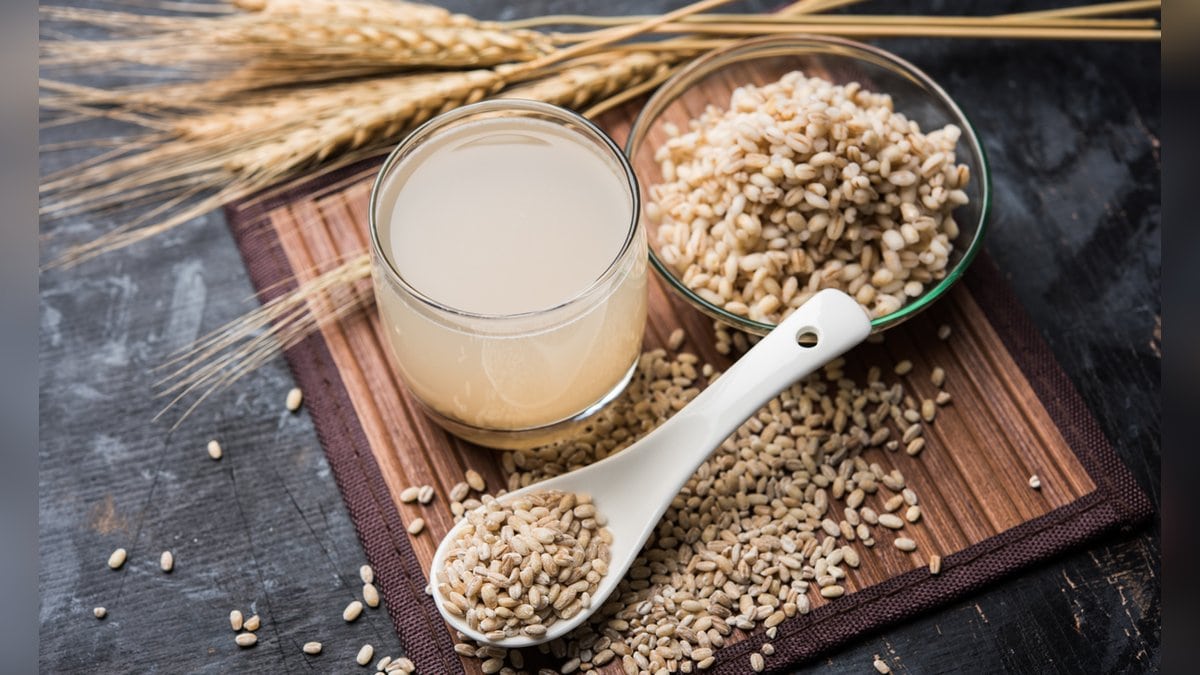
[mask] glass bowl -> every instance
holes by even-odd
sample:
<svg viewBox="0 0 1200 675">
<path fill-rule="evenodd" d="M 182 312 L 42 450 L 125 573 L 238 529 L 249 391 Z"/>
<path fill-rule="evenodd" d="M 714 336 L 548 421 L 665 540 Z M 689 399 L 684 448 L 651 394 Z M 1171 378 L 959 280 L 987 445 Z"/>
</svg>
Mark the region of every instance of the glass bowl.
<svg viewBox="0 0 1200 675">
<path fill-rule="evenodd" d="M 662 181 L 661 168 L 654 158 L 657 147 L 669 137 L 664 125 L 669 123 L 682 130 L 709 105 L 727 109 L 731 90 L 745 84 L 764 84 L 776 81 L 790 71 L 798 70 L 809 76 L 820 76 L 837 84 L 860 83 L 864 89 L 891 95 L 896 111 L 917 122 L 925 132 L 953 123 L 963 131 L 956 146 L 956 163 L 967 164 L 971 177 L 965 189 L 970 201 L 952 212 L 959 228 L 944 276 L 896 311 L 871 319 L 874 333 L 905 321 L 946 293 L 960 278 L 981 247 L 990 207 L 990 175 L 984 151 L 969 120 L 943 89 L 912 64 L 879 48 L 835 37 L 792 35 L 743 40 L 705 55 L 676 73 L 653 94 L 635 120 L 624 149 L 637 175 L 644 209 L 651 201 L 648 188 Z M 751 334 L 765 335 L 775 326 L 735 314 L 709 302 L 687 286 L 659 256 L 658 223 L 642 212 L 648 235 L 651 263 L 670 288 L 708 316 Z"/>
</svg>

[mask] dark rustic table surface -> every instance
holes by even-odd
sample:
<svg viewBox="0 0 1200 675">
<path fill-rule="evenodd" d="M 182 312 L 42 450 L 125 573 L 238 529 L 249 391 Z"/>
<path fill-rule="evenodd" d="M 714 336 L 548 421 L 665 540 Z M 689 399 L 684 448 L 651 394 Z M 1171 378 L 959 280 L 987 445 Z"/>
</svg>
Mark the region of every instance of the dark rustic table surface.
<svg viewBox="0 0 1200 675">
<path fill-rule="evenodd" d="M 153 396 L 154 368 L 193 339 L 252 308 L 252 289 L 220 213 L 214 213 L 155 239 L 71 269 L 43 272 L 41 280 L 40 480 L 40 662 L 44 672 L 213 672 L 351 671 L 358 646 L 370 642 L 379 656 L 401 652 L 385 612 L 373 610 L 353 625 L 341 620 L 342 607 L 358 592 L 357 570 L 364 557 L 308 417 L 284 412 L 283 398 L 293 383 L 280 358 L 202 407 L 173 433 L 168 422 L 150 421 L 162 403 Z M 991 161 L 996 193 L 988 248 L 1140 485 L 1159 504 L 1160 365 L 1157 341 L 1160 310 L 1160 74 L 1158 44 L 919 40 L 886 40 L 879 43 L 917 64 L 945 87 L 975 124 Z M 891 661 L 896 672 L 1141 672 L 1160 664 L 1160 544 L 1158 518 L 1131 532 L 1115 533 L 934 612 L 856 641 L 806 668 L 818 671 L 865 673 L 876 653 Z M 553 13 L 649 13 L 680 6 L 680 1 L 454 0 L 451 8 L 489 19 Z M 113 225 L 99 216 L 43 224 L 43 261 Z M 227 618 L 233 608 L 262 617 L 259 645 L 248 651 L 234 645 Z M 44 130 L 43 143 L 111 134 L 106 124 Z M 951 11 L 961 3 L 871 3 L 880 11 Z M 1037 3 L 977 2 L 966 11 L 1014 11 L 1045 6 Z M 62 167 L 81 156 L 63 151 L 42 157 L 43 172 Z M 130 560 L 119 574 L 105 566 L 110 551 L 127 548 Z M 299 649 L 309 639 L 325 643 L 325 657 L 310 661 Z M 226 449 L 221 462 L 209 460 L 204 445 L 215 436 Z M 165 576 L 157 567 L 161 550 L 174 551 L 175 571 Z M 771 10 L 770 1 L 737 6 L 750 10 Z M 103 622 L 91 615 L 97 605 L 109 609 Z M 104 85 L 105 77 L 84 76 L 81 81 Z"/>
</svg>

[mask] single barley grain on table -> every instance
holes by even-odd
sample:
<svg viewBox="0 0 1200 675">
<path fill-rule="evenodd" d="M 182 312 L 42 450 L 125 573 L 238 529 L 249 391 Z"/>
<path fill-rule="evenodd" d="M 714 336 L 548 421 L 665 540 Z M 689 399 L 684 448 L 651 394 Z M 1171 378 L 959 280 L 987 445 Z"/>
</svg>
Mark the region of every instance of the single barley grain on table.
<svg viewBox="0 0 1200 675">
<path fill-rule="evenodd" d="M 891 674 L 891 670 L 887 663 L 875 655 L 873 662 L 873 666 L 876 671 L 883 675 Z"/>
<path fill-rule="evenodd" d="M 939 574 L 941 570 L 942 560 L 941 555 L 934 554 L 930 556 L 928 565 L 930 573 L 933 575 Z"/>
<path fill-rule="evenodd" d="M 374 582 L 374 574 L 373 569 L 370 565 L 364 564 L 359 569 L 359 574 L 360 578 L 364 584 L 369 584 Z"/>
<path fill-rule="evenodd" d="M 107 564 L 111 569 L 116 570 L 121 568 L 124 564 L 127 558 L 127 553 L 125 548 L 118 548 L 111 553 L 108 559 Z"/>
<path fill-rule="evenodd" d="M 172 552 L 168 551 L 163 551 L 160 556 L 160 569 L 165 573 L 169 573 L 173 570 L 174 562 L 174 558 Z"/>
<path fill-rule="evenodd" d="M 207 450 L 208 454 L 212 460 L 220 460 L 223 454 L 222 448 L 218 441 L 214 440 L 210 440 L 207 445 Z"/>
<path fill-rule="evenodd" d="M 245 620 L 243 627 L 245 631 L 255 632 L 261 627 L 261 620 L 259 615 L 255 614 Z"/>
<path fill-rule="evenodd" d="M 465 472 L 465 480 L 472 490 L 479 492 L 483 492 L 486 488 L 486 484 L 485 480 L 481 474 L 473 469 L 470 469 Z"/>
<path fill-rule="evenodd" d="M 93 609 L 93 615 L 98 619 L 102 619 L 106 617 L 107 613 L 106 608 L 98 606 Z"/>
<path fill-rule="evenodd" d="M 288 392 L 285 403 L 287 410 L 291 412 L 295 412 L 302 406 L 303 396 L 301 389 L 294 387 Z"/>
<path fill-rule="evenodd" d="M 302 650 L 305 654 L 312 655 L 316 655 L 320 653 L 322 649 L 322 644 L 319 642 L 311 641 L 303 644 Z"/>
<path fill-rule="evenodd" d="M 244 632 L 238 634 L 235 638 L 235 643 L 242 648 L 246 648 L 254 646 L 258 640 L 256 634 L 248 632 Z"/>
<path fill-rule="evenodd" d="M 347 622 L 352 622 L 358 619 L 363 610 L 363 603 L 356 600 L 349 603 L 344 610 L 342 615 L 344 620 Z"/>
<path fill-rule="evenodd" d="M 373 657 L 374 653 L 374 649 L 372 645 L 368 644 L 364 644 L 357 653 L 356 662 L 361 666 L 365 666 L 369 664 Z"/>
<path fill-rule="evenodd" d="M 244 621 L 242 612 L 235 609 L 230 612 L 229 616 L 229 620 L 232 630 L 236 632 L 242 629 Z"/>
<path fill-rule="evenodd" d="M 411 503 L 417 501 L 420 494 L 421 487 L 417 486 L 410 486 L 403 489 L 400 494 L 399 498 L 402 503 Z"/>
</svg>

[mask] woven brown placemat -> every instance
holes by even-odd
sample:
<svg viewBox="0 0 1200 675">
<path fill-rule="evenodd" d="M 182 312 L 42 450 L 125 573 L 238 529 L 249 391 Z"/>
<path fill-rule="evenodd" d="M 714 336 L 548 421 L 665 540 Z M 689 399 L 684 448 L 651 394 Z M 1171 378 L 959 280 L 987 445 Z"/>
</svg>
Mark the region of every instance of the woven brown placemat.
<svg viewBox="0 0 1200 675">
<path fill-rule="evenodd" d="M 1134 524 L 1153 510 L 1107 442 L 1096 423 L 990 259 L 981 255 L 958 289 L 923 315 L 889 334 L 884 345 L 865 345 L 850 356 L 867 360 L 912 358 L 917 365 L 907 384 L 918 389 L 936 360 L 962 388 L 940 416 L 918 465 L 902 467 L 911 480 L 956 474 L 961 486 L 981 481 L 962 504 L 927 480 L 918 490 L 931 504 L 919 539 L 923 553 L 942 552 L 944 571 L 934 577 L 923 564 L 886 551 L 873 577 L 835 601 L 815 600 L 813 611 L 780 624 L 768 669 L 783 669 L 864 633 L 948 601 L 1117 526 Z M 286 352 L 287 356 L 367 555 L 406 653 L 427 673 L 477 671 L 478 662 L 461 660 L 453 651 L 451 635 L 425 591 L 428 556 L 451 521 L 447 508 L 423 512 L 428 531 L 414 541 L 404 529 L 408 514 L 395 497 L 402 485 L 430 483 L 442 494 L 461 477 L 464 465 L 482 469 L 493 487 L 504 483 L 494 454 L 450 438 L 414 409 L 385 359 L 373 309 L 328 328 Z M 253 282 L 266 301 L 294 286 L 290 280 L 324 270 L 365 244 L 365 183 L 375 165 L 368 161 L 260 201 L 228 208 L 229 222 Z M 689 346 L 707 360 L 719 362 L 707 320 L 653 286 L 647 347 L 660 346 L 676 324 L 687 329 Z M 717 651 L 713 673 L 744 673 L 748 654 L 766 641 L 761 629 Z M 954 326 L 954 335 L 946 342 L 926 339 L 943 322 Z M 1034 492 L 1024 482 L 1033 471 L 1042 474 L 1043 488 Z"/>
</svg>

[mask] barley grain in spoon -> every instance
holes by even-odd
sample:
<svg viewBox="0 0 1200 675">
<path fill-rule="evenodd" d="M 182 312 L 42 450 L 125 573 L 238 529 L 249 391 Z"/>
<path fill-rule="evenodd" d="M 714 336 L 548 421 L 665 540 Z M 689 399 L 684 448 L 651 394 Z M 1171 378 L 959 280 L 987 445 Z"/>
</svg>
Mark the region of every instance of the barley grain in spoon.
<svg viewBox="0 0 1200 675">
<path fill-rule="evenodd" d="M 452 626 L 477 642 L 508 648 L 526 647 L 558 638 L 585 622 L 614 590 L 673 499 L 704 459 L 746 420 L 780 392 L 862 341 L 871 332 L 868 316 L 856 300 L 838 290 L 825 290 L 812 297 L 779 325 L 671 419 L 628 448 L 595 464 L 498 497 L 500 503 L 508 503 L 530 492 L 549 490 L 590 494 L 598 511 L 606 516 L 613 539 L 608 573 L 600 579 L 589 606 L 570 619 L 550 623 L 545 634 L 537 637 L 519 636 L 492 641 L 446 609 L 446 601 L 439 592 L 432 593 L 440 613 Z M 431 578 L 445 565 L 449 549 L 463 520 L 444 537 L 433 559 Z"/>
</svg>

